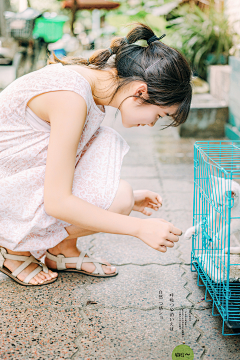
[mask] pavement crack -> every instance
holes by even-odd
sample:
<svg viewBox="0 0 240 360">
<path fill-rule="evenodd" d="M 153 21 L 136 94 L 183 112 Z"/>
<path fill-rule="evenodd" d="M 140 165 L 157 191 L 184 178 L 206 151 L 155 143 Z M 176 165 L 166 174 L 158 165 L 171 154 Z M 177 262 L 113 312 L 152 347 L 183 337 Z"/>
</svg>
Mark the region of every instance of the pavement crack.
<svg viewBox="0 0 240 360">
<path fill-rule="evenodd" d="M 149 311 L 159 309 L 159 305 L 153 306 L 147 308 L 143 308 L 134 306 L 130 306 L 120 307 L 116 305 L 116 306 L 97 305 L 88 305 L 88 308 L 93 309 L 106 309 L 110 310 L 112 309 L 125 310 L 130 309 L 144 311 Z M 196 308 L 193 306 L 176 307 L 172 310 L 172 308 L 164 307 L 163 305 L 162 309 L 169 311 L 174 311 L 185 310 L 185 309 L 203 311 L 208 309 L 211 307 L 197 308 Z M 86 307 L 87 306 L 84 306 L 84 310 Z"/>
<path fill-rule="evenodd" d="M 143 264 L 131 263 L 123 263 L 119 264 L 117 263 L 111 262 L 111 265 L 118 266 L 118 267 L 130 265 L 137 266 L 145 266 L 154 265 L 165 266 L 180 265 L 184 265 L 189 266 L 192 264 L 188 263 L 184 263 L 186 262 L 181 263 L 177 262 L 165 264 L 157 263 L 154 262 L 150 263 Z M 94 255 L 93 251 L 92 253 L 92 257 Z"/>
<path fill-rule="evenodd" d="M 204 333 L 197 325 L 200 320 L 199 316 L 195 313 L 191 312 L 191 313 L 196 319 L 196 320 L 193 324 L 193 328 L 197 329 L 198 333 L 199 331 L 199 336 L 197 337 L 196 342 L 201 348 L 204 348 L 202 354 L 200 355 L 200 359 L 203 360 L 207 351 L 206 346 L 207 345 L 202 345 L 201 342 L 200 342 L 203 337 Z"/>
<path fill-rule="evenodd" d="M 159 167 L 157 165 L 157 159 L 154 150 L 153 155 L 153 160 L 155 169 L 158 176 L 159 183 L 162 190 L 162 192 L 161 196 L 162 196 L 165 208 L 164 210 L 170 213 L 169 205 L 167 195 L 164 189 L 164 187 L 160 174 Z M 169 214 L 166 219 L 167 221 L 171 222 L 171 216 L 169 216 L 171 214 Z"/>
<path fill-rule="evenodd" d="M 79 308 L 80 313 L 82 316 L 82 318 L 77 325 L 78 331 L 79 329 L 79 334 L 74 340 L 75 345 L 79 348 L 78 349 L 72 356 L 71 359 L 79 360 L 80 356 L 84 357 L 84 349 L 82 345 L 82 339 L 85 334 L 84 330 L 83 329 L 86 323 L 88 323 L 89 320 L 87 316 L 84 311 L 85 308 L 86 310 L 86 303 L 85 301 L 85 305 L 82 306 L 80 310 Z M 84 296 L 85 298 L 89 298 L 91 297 L 91 293 L 87 285 L 85 289 L 86 294 Z M 94 240 L 93 238 L 91 241 Z"/>
<path fill-rule="evenodd" d="M 199 334 L 196 340 L 196 344 L 197 342 L 202 349 L 203 347 L 204 346 L 200 344 L 200 341 L 204 334 L 202 330 L 196 325 L 199 320 L 199 317 L 194 313 L 192 313 L 192 310 L 196 310 L 194 306 L 195 306 L 194 302 L 191 300 L 190 296 L 192 295 L 192 291 L 187 287 L 188 283 L 188 279 L 186 276 L 186 272 L 184 268 L 183 267 L 184 264 L 181 257 L 183 254 L 180 249 L 180 245 L 179 244 L 178 251 L 178 256 L 177 256 L 181 262 L 179 267 L 181 268 L 183 272 L 182 272 L 181 276 L 184 281 L 185 279 L 185 283 L 183 286 L 186 291 L 187 289 L 188 294 L 187 294 L 186 298 L 192 305 L 190 312 L 191 312 L 196 319 L 196 320 L 193 324 L 193 328 L 195 328 L 199 333 Z M 205 345 L 203 351 L 200 356 L 200 359 L 203 360 L 206 352 Z M 205 310 L 205 308 L 202 308 L 202 310 Z M 206 309 L 209 308 L 208 306 Z"/>
<path fill-rule="evenodd" d="M 117 264 L 112 262 L 111 264 L 115 266 L 120 266 L 118 267 L 123 266 L 129 265 L 138 266 L 147 266 L 152 265 L 167 266 L 174 265 L 178 265 L 181 263 L 174 263 L 164 264 L 156 263 L 152 262 L 154 263 L 140 264 L 131 263 Z"/>
<path fill-rule="evenodd" d="M 180 264 L 180 268 L 182 268 L 183 272 L 184 271 L 181 275 L 182 278 L 184 278 L 182 279 L 186 281 L 184 285 L 183 286 L 187 291 L 188 293 L 186 297 L 187 300 L 193 305 L 195 305 L 193 301 L 190 298 L 191 294 L 192 296 L 192 291 L 187 287 L 188 283 L 188 279 L 185 277 L 186 273 L 185 269 L 181 266 L 183 264 Z"/>
<path fill-rule="evenodd" d="M 86 321 L 88 321 L 88 319 L 86 315 L 83 310 L 79 310 L 80 313 L 82 317 L 82 320 L 80 320 L 76 327 L 77 327 L 78 331 L 79 331 L 79 335 L 75 338 L 74 343 L 78 348 L 78 349 L 71 357 L 71 359 L 76 359 L 76 360 L 80 358 L 81 354 L 84 356 L 84 350 L 81 342 L 81 338 L 84 336 L 84 332 L 82 328 L 85 324 Z"/>
</svg>

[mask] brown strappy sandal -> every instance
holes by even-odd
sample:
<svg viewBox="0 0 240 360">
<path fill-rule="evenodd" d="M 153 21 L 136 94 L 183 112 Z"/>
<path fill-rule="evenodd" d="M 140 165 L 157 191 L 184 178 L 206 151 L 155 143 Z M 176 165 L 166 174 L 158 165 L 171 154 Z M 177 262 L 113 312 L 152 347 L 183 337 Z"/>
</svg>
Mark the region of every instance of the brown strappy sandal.
<svg viewBox="0 0 240 360">
<path fill-rule="evenodd" d="M 17 282 L 22 285 L 29 286 L 40 286 L 52 283 L 56 281 L 57 277 L 51 280 L 44 281 L 42 284 L 30 284 L 29 281 L 41 271 L 48 273 L 48 269 L 46 265 L 44 264 L 39 260 L 35 259 L 32 255 L 30 256 L 24 256 L 9 254 L 8 253 L 6 249 L 2 247 L 0 247 L 0 271 L 4 273 L 6 275 L 10 277 Z M 19 280 L 17 277 L 20 273 L 22 271 L 29 265 L 33 262 L 38 264 L 39 266 L 35 269 L 29 274 L 28 274 L 24 280 L 24 281 Z M 9 259 L 13 260 L 24 261 L 19 267 L 12 272 L 7 268 L 3 265 L 5 260 L 5 259 Z"/>
</svg>

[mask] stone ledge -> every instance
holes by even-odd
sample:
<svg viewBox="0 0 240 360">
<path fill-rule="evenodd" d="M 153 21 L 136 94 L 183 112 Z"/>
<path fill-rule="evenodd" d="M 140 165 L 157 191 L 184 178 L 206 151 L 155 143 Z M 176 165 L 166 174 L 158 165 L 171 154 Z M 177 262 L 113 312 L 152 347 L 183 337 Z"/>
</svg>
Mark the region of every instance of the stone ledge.
<svg viewBox="0 0 240 360">
<path fill-rule="evenodd" d="M 180 136 L 184 137 L 207 138 L 220 138 L 224 137 L 225 133 L 225 125 L 228 119 L 229 115 L 228 107 L 225 101 L 216 99 L 210 94 L 197 94 L 193 96 L 191 107 L 187 121 L 181 125 L 180 130 Z"/>
</svg>

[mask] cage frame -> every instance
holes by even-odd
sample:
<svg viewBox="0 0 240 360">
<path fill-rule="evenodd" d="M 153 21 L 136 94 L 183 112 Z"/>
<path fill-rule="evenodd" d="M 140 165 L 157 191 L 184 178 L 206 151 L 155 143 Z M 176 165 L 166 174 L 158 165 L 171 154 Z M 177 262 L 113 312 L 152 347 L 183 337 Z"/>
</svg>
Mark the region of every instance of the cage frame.
<svg viewBox="0 0 240 360">
<path fill-rule="evenodd" d="M 221 316 L 223 321 L 222 328 L 222 335 L 228 336 L 231 335 L 240 335 L 240 283 L 230 282 L 229 279 L 231 262 L 230 264 L 230 240 L 231 220 L 236 218 L 231 217 L 231 212 L 234 202 L 231 191 L 232 185 L 232 180 L 236 178 L 240 179 L 240 140 L 212 140 L 208 141 L 197 141 L 194 145 L 194 187 L 193 210 L 193 227 L 200 223 L 201 228 L 201 232 L 196 233 L 192 237 L 191 264 L 190 271 L 198 273 L 197 282 L 197 286 L 205 286 L 205 301 L 208 302 L 212 301 L 212 316 Z M 225 177 L 216 177 L 218 182 L 220 178 L 228 182 L 229 190 L 223 190 L 227 200 L 226 204 L 222 200 L 221 209 L 215 208 L 215 228 L 216 226 L 217 213 L 219 210 L 219 221 L 222 214 L 224 214 L 225 228 L 225 232 L 221 231 L 221 227 L 219 224 L 220 231 L 216 235 L 226 235 L 227 239 L 224 240 L 228 250 L 226 254 L 228 256 L 223 255 L 223 249 L 213 247 L 213 237 L 218 239 L 213 230 L 213 225 L 211 229 L 212 233 L 210 236 L 205 230 L 207 226 L 210 231 L 210 224 L 204 224 L 203 213 L 195 213 L 198 208 L 197 200 L 200 206 L 202 201 L 209 201 L 211 207 L 212 195 L 210 199 L 208 194 L 200 194 L 201 184 L 200 179 L 205 179 L 206 184 L 209 176 L 211 166 L 215 168 L 217 173 L 223 174 Z M 211 264 L 207 264 L 205 269 L 202 263 L 207 258 L 211 256 L 209 249 L 214 255 L 211 260 L 215 267 L 215 260 L 218 259 L 221 263 L 224 258 L 223 272 L 221 273 L 222 267 L 220 265 L 220 279 L 216 278 L 214 273 L 212 279 L 208 272 L 211 270 Z M 201 255 L 197 255 L 196 248 L 196 238 L 201 238 L 202 252 L 204 246 L 207 251 L 205 258 Z M 199 168 L 201 171 L 201 159 L 206 168 L 207 172 L 203 178 L 199 177 Z M 234 333 L 226 333 L 224 325 L 232 329 L 239 329 Z M 222 156 L 222 151 L 228 148 L 228 156 Z M 237 310 L 239 315 L 233 321 L 233 316 Z M 206 214 L 210 223 L 211 214 Z M 212 251 L 221 250 L 220 257 L 218 253 Z M 225 260 L 227 257 L 227 264 L 225 273 Z M 207 293 L 209 293 L 211 300 L 207 299 Z M 235 159 L 239 157 L 239 166 Z M 211 175 L 211 180 L 208 181 L 210 184 L 214 176 Z M 218 314 L 213 311 L 216 306 Z M 200 285 L 200 279 L 204 285 Z M 229 154 L 231 159 L 229 164 Z M 214 197 L 218 191 L 215 191 Z M 239 306 L 239 310 L 235 307 Z"/>
</svg>

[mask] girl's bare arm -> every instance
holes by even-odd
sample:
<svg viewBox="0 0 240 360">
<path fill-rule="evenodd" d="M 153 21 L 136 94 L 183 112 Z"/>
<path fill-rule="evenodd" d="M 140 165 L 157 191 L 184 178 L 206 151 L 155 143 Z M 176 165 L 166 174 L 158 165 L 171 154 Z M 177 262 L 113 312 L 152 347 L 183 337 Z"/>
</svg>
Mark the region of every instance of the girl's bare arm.
<svg viewBox="0 0 240 360">
<path fill-rule="evenodd" d="M 141 219 L 111 212 L 104 210 L 77 197 L 72 194 L 72 188 L 74 175 L 76 154 L 78 145 L 83 129 L 87 113 L 87 108 L 84 99 L 79 95 L 73 92 L 67 91 L 49 92 L 42 102 L 42 106 L 48 110 L 48 115 L 51 125 L 51 130 L 47 158 L 44 191 L 44 203 L 46 212 L 50 215 L 74 225 L 93 231 L 136 236 L 148 245 L 157 250 L 162 252 L 166 252 L 168 247 L 173 247 L 182 231 L 175 227 L 170 223 L 161 219 Z"/>
<path fill-rule="evenodd" d="M 87 113 L 87 107 L 83 98 L 74 92 L 66 91 L 49 92 L 44 98 L 44 105 L 48 112 L 51 125 L 50 142 L 49 140 L 44 189 L 44 203 L 46 212 L 50 215 L 77 226 L 93 231 L 137 236 L 140 225 L 141 219 L 126 216 L 104 210 L 77 197 L 72 194 L 72 187 L 75 167 L 75 163 L 77 148 L 83 129 Z"/>
</svg>

